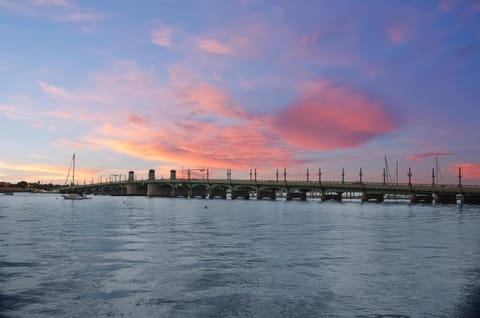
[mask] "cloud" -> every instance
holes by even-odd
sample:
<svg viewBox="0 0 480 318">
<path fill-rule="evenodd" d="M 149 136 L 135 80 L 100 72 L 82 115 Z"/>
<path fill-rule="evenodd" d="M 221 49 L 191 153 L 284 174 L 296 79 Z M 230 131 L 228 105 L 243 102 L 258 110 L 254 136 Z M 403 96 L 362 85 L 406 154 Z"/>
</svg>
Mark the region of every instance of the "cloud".
<svg viewBox="0 0 480 318">
<path fill-rule="evenodd" d="M 35 6 L 51 6 L 56 7 L 54 6 L 61 7 L 67 7 L 71 5 L 70 1 L 66 0 L 32 0 L 32 4 Z"/>
<path fill-rule="evenodd" d="M 197 44 L 199 49 L 206 51 L 210 53 L 219 54 L 233 54 L 234 52 L 233 48 L 227 45 L 221 43 L 217 40 L 209 38 L 204 38 L 206 39 L 202 39 L 198 40 Z"/>
<path fill-rule="evenodd" d="M 0 173 L 3 171 L 7 171 L 6 175 L 17 175 L 20 179 L 35 180 L 50 180 L 63 183 L 66 177 L 68 169 L 68 165 L 64 167 L 44 164 L 22 164 L 10 162 L 0 161 Z M 97 170 L 81 169 L 76 170 L 75 172 L 76 176 L 76 180 L 82 180 L 86 179 L 90 180 L 92 176 L 96 175 L 98 171 Z"/>
<path fill-rule="evenodd" d="M 458 175 L 458 168 L 461 167 L 462 177 L 464 179 L 470 180 L 471 179 L 475 179 L 479 180 L 480 178 L 480 163 L 471 163 L 461 162 L 463 163 L 458 163 L 450 166 L 449 168 L 449 172 L 454 175 Z"/>
<path fill-rule="evenodd" d="M 307 85 L 303 96 L 280 112 L 272 117 L 272 125 L 287 142 L 301 148 L 311 150 L 330 150 L 351 148 L 359 146 L 375 138 L 393 131 L 396 126 L 393 116 L 384 105 L 360 92 L 356 92 L 348 87 L 335 85 L 327 81 L 319 81 Z"/>
<path fill-rule="evenodd" d="M 16 108 L 14 106 L 6 104 L 0 104 L 0 114 L 3 114 L 6 118 L 14 120 L 19 118 Z"/>
<path fill-rule="evenodd" d="M 60 21 L 76 23 L 79 22 L 90 22 L 95 21 L 101 19 L 101 15 L 93 11 L 85 10 L 80 10 L 78 11 L 68 12 L 56 15 L 54 18 L 55 20 Z"/>
<path fill-rule="evenodd" d="M 171 40 L 172 34 L 172 30 L 168 27 L 164 26 L 152 31 L 151 35 L 152 43 L 156 45 L 166 47 L 170 47 L 172 44 Z"/>
<path fill-rule="evenodd" d="M 410 30 L 405 26 L 399 25 L 395 25 L 397 26 L 391 26 L 391 27 L 387 29 L 387 35 L 389 40 L 392 44 L 399 45 L 404 43 L 408 41 L 410 37 Z"/>
<path fill-rule="evenodd" d="M 226 126 L 216 125 L 212 123 L 190 121 L 185 123 L 178 124 L 170 129 L 159 131 L 157 126 L 143 127 L 143 138 L 136 138 L 131 135 L 127 136 L 119 136 L 115 134 L 116 129 L 123 130 L 123 128 L 110 127 L 104 127 L 103 135 L 94 135 L 85 138 L 84 142 L 100 147 L 106 147 L 114 151 L 143 159 L 192 166 L 219 168 L 247 169 L 256 166 L 291 165 L 297 162 L 289 151 L 273 144 L 268 136 L 260 127 L 257 122 L 247 122 L 242 124 Z"/>
<path fill-rule="evenodd" d="M 200 83 L 191 85 L 177 89 L 177 95 L 185 104 L 190 105 L 192 115 L 201 114 L 209 114 L 215 116 L 219 116 L 237 118 L 245 118 L 246 114 L 240 106 L 234 104 L 226 92 L 223 91 L 219 88 L 210 84 L 204 83 Z"/>
<path fill-rule="evenodd" d="M 75 23 L 93 22 L 101 19 L 103 15 L 92 9 L 75 5 L 72 1 L 66 0 L 27 0 L 0 0 L 0 8 L 4 8 L 10 12 L 21 15 L 42 17 L 53 21 Z"/>
<path fill-rule="evenodd" d="M 62 88 L 42 81 L 38 81 L 38 84 L 45 94 L 56 99 L 69 100 L 71 99 L 71 95 L 68 92 L 68 91 Z"/>
<path fill-rule="evenodd" d="M 454 153 L 448 152 L 426 152 L 422 153 L 419 153 L 407 155 L 406 159 L 407 158 L 409 160 L 416 160 L 421 159 L 432 158 L 436 157 L 445 156 L 454 155 Z"/>
</svg>

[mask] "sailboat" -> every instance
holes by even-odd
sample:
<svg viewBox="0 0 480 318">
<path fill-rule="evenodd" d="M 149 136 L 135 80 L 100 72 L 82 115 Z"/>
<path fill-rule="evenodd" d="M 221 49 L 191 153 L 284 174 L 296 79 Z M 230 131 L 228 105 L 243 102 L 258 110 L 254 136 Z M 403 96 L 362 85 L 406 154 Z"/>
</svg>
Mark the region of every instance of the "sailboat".
<svg viewBox="0 0 480 318">
<path fill-rule="evenodd" d="M 67 200 L 78 200 L 89 199 L 89 197 L 88 197 L 83 194 L 75 193 L 73 192 L 73 188 L 75 185 L 75 152 L 72 157 L 72 159 L 68 172 L 65 184 L 67 186 L 69 177 L 71 169 L 72 171 L 72 181 L 71 185 L 72 187 L 70 193 L 66 193 L 62 194 L 62 197 Z"/>
</svg>

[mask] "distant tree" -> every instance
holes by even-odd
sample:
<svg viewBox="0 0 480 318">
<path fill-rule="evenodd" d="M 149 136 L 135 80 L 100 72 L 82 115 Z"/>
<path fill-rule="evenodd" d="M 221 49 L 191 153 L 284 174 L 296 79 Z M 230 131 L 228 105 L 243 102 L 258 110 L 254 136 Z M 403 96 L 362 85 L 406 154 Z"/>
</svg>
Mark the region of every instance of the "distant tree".
<svg viewBox="0 0 480 318">
<path fill-rule="evenodd" d="M 27 188 L 28 184 L 26 181 L 21 181 L 17 183 L 18 186 L 24 189 Z"/>
</svg>

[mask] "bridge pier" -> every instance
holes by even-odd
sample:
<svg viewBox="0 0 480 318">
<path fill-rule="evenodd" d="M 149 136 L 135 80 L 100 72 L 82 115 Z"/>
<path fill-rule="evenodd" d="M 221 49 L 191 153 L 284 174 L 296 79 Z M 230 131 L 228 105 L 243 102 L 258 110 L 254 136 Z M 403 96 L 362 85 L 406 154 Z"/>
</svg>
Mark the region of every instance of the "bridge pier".
<svg viewBox="0 0 480 318">
<path fill-rule="evenodd" d="M 273 200 L 276 200 L 276 192 L 273 188 L 272 190 L 259 190 L 258 189 L 256 197 L 258 201 L 259 200 L 266 198 Z"/>
<path fill-rule="evenodd" d="M 338 202 L 342 202 L 342 192 L 337 192 L 339 193 L 322 193 L 321 197 L 321 201 L 325 201 L 334 200 Z"/>
<path fill-rule="evenodd" d="M 433 203 L 433 197 L 432 193 L 412 193 L 411 198 L 411 203 Z"/>
<path fill-rule="evenodd" d="M 363 193 L 362 196 L 361 201 L 364 202 L 376 202 L 380 203 L 384 202 L 384 194 L 382 193 Z"/>
<path fill-rule="evenodd" d="M 172 186 L 163 184 L 148 183 L 147 186 L 147 196 L 154 197 L 174 197 L 175 195 L 174 189 Z"/>
<path fill-rule="evenodd" d="M 296 199 L 299 200 L 306 201 L 307 197 L 307 196 L 305 192 L 288 192 L 286 196 L 286 200 L 289 201 Z"/>
<path fill-rule="evenodd" d="M 126 195 L 129 196 L 143 196 L 147 195 L 147 190 L 144 184 L 126 184 Z"/>
<path fill-rule="evenodd" d="M 480 204 L 480 194 L 462 194 L 461 202 L 464 204 Z"/>
<path fill-rule="evenodd" d="M 435 203 L 438 204 L 456 204 L 457 202 L 457 195 L 454 193 L 435 193 L 434 198 L 435 196 Z"/>
</svg>

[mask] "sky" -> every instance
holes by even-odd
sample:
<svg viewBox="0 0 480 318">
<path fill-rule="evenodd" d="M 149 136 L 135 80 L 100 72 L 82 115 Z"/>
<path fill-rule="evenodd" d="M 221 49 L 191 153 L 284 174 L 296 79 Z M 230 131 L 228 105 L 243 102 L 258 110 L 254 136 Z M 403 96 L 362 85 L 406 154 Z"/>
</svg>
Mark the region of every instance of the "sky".
<svg viewBox="0 0 480 318">
<path fill-rule="evenodd" d="M 277 169 L 290 180 L 305 180 L 309 170 L 309 180 L 317 180 L 320 167 L 322 180 L 340 181 L 343 167 L 346 181 L 358 181 L 361 167 L 364 181 L 381 182 L 386 161 L 393 178 L 398 164 L 399 182 L 407 182 L 410 167 L 413 183 L 432 183 L 432 168 L 439 167 L 436 182 L 457 184 L 458 167 L 462 167 L 462 184 L 480 184 L 480 1 L 474 0 L 364 0 L 295 0 L 290 1 L 268 0 L 104 0 L 0 0 L 0 181 L 15 182 L 21 181 L 64 184 L 72 154 L 76 154 L 76 181 L 82 183 L 104 181 L 133 170 L 137 179 L 147 178 L 148 169 L 155 169 L 157 178 L 168 177 L 170 169 L 176 169 L 178 177 L 186 177 L 187 168 L 197 178 L 208 168 L 210 178 L 225 178 L 229 168 L 233 178 L 249 178 L 250 169 L 256 169 L 258 179 L 275 179 Z"/>
</svg>

